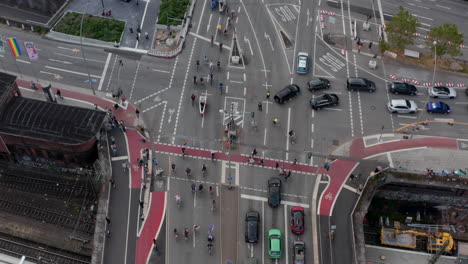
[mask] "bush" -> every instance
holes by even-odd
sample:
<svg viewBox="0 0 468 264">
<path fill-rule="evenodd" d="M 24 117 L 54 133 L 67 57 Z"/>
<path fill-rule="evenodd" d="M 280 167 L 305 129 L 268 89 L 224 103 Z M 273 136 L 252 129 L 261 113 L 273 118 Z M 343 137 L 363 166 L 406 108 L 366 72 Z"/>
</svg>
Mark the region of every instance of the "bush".
<svg viewBox="0 0 468 264">
<path fill-rule="evenodd" d="M 380 49 L 382 53 L 390 49 L 390 45 L 384 41 L 382 39 L 379 44 Z"/>
<path fill-rule="evenodd" d="M 182 24 L 183 19 L 186 12 L 187 12 L 187 8 L 189 4 L 189 0 L 162 0 L 160 7 L 160 11 L 158 17 L 158 24 L 169 25 L 178 25 Z"/>
<path fill-rule="evenodd" d="M 82 36 L 87 38 L 99 40 L 109 42 L 119 42 L 120 38 L 125 26 L 124 22 L 109 18 L 98 17 L 90 15 L 85 15 L 83 22 Z M 76 36 L 80 36 L 80 28 L 81 24 L 82 14 L 77 13 L 73 12 L 70 12 L 65 15 L 55 27 L 54 30 L 58 32 Z"/>
</svg>

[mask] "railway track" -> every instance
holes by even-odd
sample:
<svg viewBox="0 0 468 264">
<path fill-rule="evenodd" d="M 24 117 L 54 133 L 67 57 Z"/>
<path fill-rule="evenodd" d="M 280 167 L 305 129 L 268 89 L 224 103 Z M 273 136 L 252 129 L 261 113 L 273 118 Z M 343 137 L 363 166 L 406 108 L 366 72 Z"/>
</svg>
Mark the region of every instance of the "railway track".
<svg viewBox="0 0 468 264">
<path fill-rule="evenodd" d="M 91 258 L 90 257 L 74 253 L 53 248 L 43 245 L 4 234 L 0 234 L 0 252 L 9 255 L 16 257 L 26 256 L 26 260 L 36 263 L 47 264 L 87 264 L 91 262 Z"/>
<path fill-rule="evenodd" d="M 86 189 L 86 186 L 78 182 L 73 182 L 68 180 L 53 178 L 55 179 L 49 179 L 30 177 L 22 175 L 17 175 L 13 173 L 8 173 L 2 172 L 0 175 L 0 187 L 24 191 L 31 193 L 47 194 L 49 196 L 53 196 L 59 198 L 79 197 L 83 197 L 89 195 Z"/>
<path fill-rule="evenodd" d="M 6 211 L 12 213 L 28 217 L 42 221 L 61 226 L 66 228 L 75 229 L 80 232 L 90 235 L 94 234 L 94 222 L 87 221 L 76 217 L 70 216 L 39 207 L 23 202 L 17 201 L 13 201 L 2 196 L 0 196 L 0 210 Z"/>
</svg>

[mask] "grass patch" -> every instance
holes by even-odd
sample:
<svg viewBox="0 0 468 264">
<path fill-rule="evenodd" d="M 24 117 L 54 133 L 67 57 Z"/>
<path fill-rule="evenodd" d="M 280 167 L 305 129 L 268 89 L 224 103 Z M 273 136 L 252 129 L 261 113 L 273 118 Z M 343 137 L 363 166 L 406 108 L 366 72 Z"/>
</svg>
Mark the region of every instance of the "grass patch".
<svg viewBox="0 0 468 264">
<path fill-rule="evenodd" d="M 189 0 L 162 0 L 158 17 L 158 24 L 167 25 L 179 25 L 183 23 L 185 13 L 187 12 L 187 8 L 190 2 Z"/>
<path fill-rule="evenodd" d="M 120 42 L 121 35 L 125 27 L 125 23 L 121 21 L 109 18 L 98 17 L 90 15 L 85 14 L 83 22 L 83 37 L 93 39 L 109 42 Z M 70 12 L 65 15 L 55 27 L 54 30 L 58 32 L 76 36 L 80 36 L 80 27 L 82 16 L 82 14 L 73 12 Z"/>
</svg>

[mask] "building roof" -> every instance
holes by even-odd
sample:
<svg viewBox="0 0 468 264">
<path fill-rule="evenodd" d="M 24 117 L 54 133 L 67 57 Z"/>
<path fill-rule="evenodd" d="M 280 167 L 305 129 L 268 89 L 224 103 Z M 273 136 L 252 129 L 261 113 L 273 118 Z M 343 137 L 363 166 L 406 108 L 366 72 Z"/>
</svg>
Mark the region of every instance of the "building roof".
<svg viewBox="0 0 468 264">
<path fill-rule="evenodd" d="M 4 101 L 7 96 L 7 95 L 11 94 L 11 89 L 12 91 L 15 87 L 14 84 L 16 80 L 16 76 L 0 72 L 0 105 L 3 105 Z"/>
<path fill-rule="evenodd" d="M 103 124 L 106 113 L 101 111 L 54 103 L 15 96 L 11 101 L 3 113 L 0 113 L 0 132 L 54 142 L 61 144 L 80 144 L 86 142 L 95 136 Z"/>
</svg>

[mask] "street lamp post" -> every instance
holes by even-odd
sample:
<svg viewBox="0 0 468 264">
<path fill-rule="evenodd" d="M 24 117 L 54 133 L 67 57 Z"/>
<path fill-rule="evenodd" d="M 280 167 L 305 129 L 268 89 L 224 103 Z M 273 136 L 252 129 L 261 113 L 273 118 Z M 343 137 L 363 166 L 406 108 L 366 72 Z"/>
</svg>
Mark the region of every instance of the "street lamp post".
<svg viewBox="0 0 468 264">
<path fill-rule="evenodd" d="M 435 41 L 433 42 L 434 48 L 435 60 L 434 64 L 434 68 L 433 75 L 432 83 L 434 86 L 435 76 L 436 71 L 437 59 L 437 53 L 436 49 L 437 51 L 436 44 L 437 46 L 437 41 Z"/>
</svg>

